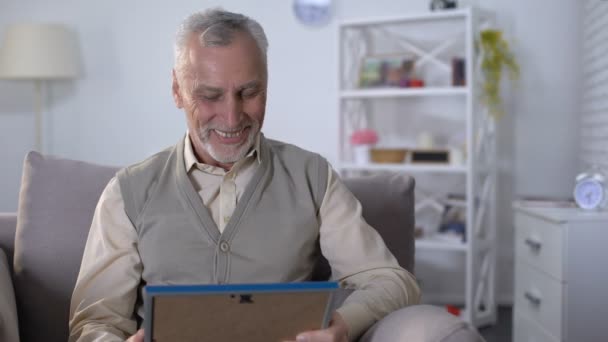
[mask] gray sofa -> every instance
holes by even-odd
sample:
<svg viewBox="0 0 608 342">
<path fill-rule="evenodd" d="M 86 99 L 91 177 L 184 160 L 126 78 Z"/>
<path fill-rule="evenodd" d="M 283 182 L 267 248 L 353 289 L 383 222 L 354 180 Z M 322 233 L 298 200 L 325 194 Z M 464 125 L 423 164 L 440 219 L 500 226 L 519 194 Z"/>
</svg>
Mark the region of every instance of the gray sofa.
<svg viewBox="0 0 608 342">
<path fill-rule="evenodd" d="M 68 334 L 68 321 L 70 297 L 78 272 L 84 246 L 95 205 L 101 192 L 117 168 L 46 156 L 31 151 L 25 158 L 17 213 L 0 214 L 0 342 L 66 341 Z M 378 230 L 403 267 L 413 272 L 414 259 L 413 218 L 413 178 L 393 174 L 376 177 L 346 180 L 347 185 L 363 204 L 363 214 L 370 224 Z M 406 308 L 393 313 L 376 324 L 361 340 L 368 341 L 441 341 L 447 342 L 483 341 L 476 331 L 459 319 L 436 307 L 423 305 Z M 315 276 L 320 279 L 328 276 L 327 265 L 321 264 Z"/>
</svg>

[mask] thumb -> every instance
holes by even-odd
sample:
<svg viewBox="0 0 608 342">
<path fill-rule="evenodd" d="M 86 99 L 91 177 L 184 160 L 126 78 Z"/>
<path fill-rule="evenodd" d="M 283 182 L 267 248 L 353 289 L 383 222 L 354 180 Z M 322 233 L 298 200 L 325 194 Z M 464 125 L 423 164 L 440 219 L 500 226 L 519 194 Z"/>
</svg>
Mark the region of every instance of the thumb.
<svg viewBox="0 0 608 342">
<path fill-rule="evenodd" d="M 145 334 L 143 329 L 141 329 L 137 332 L 135 340 L 137 342 L 143 342 L 144 340 Z"/>
<path fill-rule="evenodd" d="M 311 341 L 311 339 L 308 333 L 303 333 L 296 336 L 296 342 L 307 342 Z"/>
<path fill-rule="evenodd" d="M 324 341 L 328 341 L 327 331 L 323 330 L 314 330 L 316 331 L 311 331 L 300 333 L 300 334 L 296 336 L 296 342 L 303 342 Z"/>
<path fill-rule="evenodd" d="M 144 342 L 144 335 L 145 337 L 144 331 L 143 329 L 139 329 L 136 334 L 131 337 L 128 341 L 135 342 Z"/>
</svg>

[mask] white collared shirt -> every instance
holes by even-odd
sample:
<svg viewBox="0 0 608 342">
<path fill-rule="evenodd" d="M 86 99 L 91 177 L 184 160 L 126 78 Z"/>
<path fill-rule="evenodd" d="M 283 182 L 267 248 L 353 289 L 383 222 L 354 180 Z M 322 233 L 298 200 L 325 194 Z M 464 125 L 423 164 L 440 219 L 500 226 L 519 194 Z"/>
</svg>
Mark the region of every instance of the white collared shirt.
<svg viewBox="0 0 608 342">
<path fill-rule="evenodd" d="M 257 135 L 254 146 L 247 156 L 233 165 L 231 169 L 227 171 L 220 167 L 213 166 L 199 162 L 195 154 L 188 133 L 185 139 L 184 157 L 185 167 L 189 178 L 210 213 L 221 234 L 227 225 L 246 186 L 254 174 L 261 162 L 260 153 L 260 134 Z"/>
</svg>

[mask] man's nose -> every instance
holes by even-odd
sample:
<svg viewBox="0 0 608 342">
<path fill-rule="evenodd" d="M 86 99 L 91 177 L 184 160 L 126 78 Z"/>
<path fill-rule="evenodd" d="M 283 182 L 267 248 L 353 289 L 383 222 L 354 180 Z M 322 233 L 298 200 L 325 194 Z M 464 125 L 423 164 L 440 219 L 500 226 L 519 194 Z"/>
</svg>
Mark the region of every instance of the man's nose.
<svg viewBox="0 0 608 342">
<path fill-rule="evenodd" d="M 239 125 L 241 121 L 242 111 L 242 105 L 240 99 L 234 96 L 232 96 L 227 99 L 226 104 L 224 115 L 224 120 L 225 118 L 226 123 L 230 128 L 235 127 Z"/>
</svg>

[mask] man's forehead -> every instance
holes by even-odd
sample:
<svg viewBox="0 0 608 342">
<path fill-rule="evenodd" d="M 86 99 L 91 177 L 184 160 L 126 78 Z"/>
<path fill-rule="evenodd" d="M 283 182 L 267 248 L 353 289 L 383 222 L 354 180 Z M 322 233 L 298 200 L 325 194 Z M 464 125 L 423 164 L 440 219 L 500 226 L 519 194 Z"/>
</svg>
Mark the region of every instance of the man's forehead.
<svg viewBox="0 0 608 342">
<path fill-rule="evenodd" d="M 213 82 L 207 82 L 204 80 L 194 80 L 193 89 L 195 92 L 202 91 L 221 91 L 224 89 L 222 85 L 217 84 L 213 84 Z M 234 87 L 238 90 L 253 88 L 262 86 L 263 84 L 262 80 L 255 79 L 253 80 L 247 81 L 241 84 L 238 84 Z"/>
</svg>

